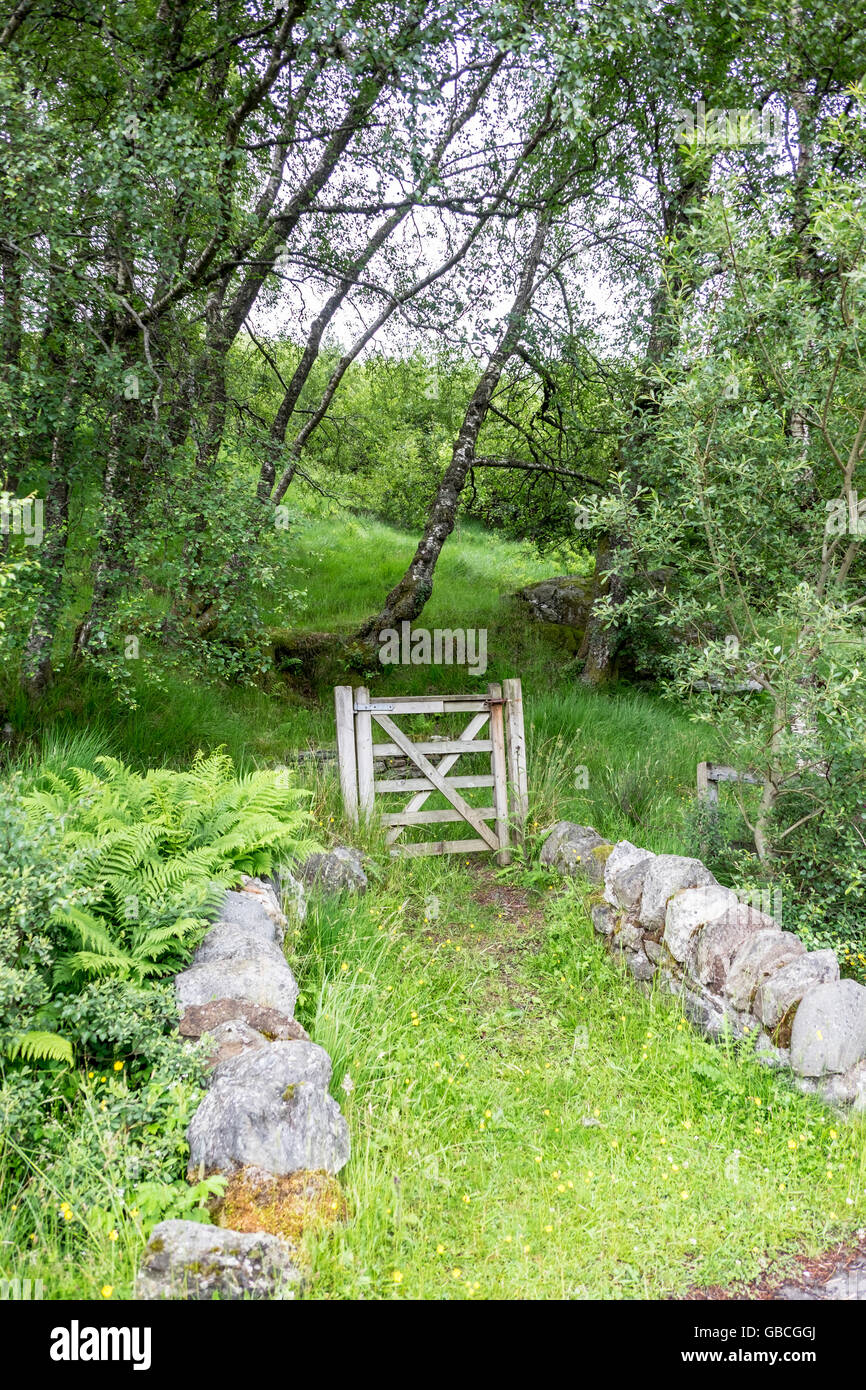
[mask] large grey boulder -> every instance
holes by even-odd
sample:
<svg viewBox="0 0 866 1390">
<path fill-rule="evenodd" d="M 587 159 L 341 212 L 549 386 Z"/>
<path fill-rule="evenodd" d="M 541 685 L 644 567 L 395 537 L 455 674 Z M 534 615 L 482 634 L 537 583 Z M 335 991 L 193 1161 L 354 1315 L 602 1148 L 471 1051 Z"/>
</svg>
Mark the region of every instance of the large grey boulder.
<svg viewBox="0 0 866 1390">
<path fill-rule="evenodd" d="M 231 922 L 221 921 L 209 930 L 193 957 L 193 966 L 218 961 L 232 961 L 254 959 L 261 957 L 277 964 L 284 963 L 283 953 L 275 938 L 274 924 L 265 918 L 270 935 L 261 924 L 240 926 Z"/>
<path fill-rule="evenodd" d="M 332 1063 L 324 1049 L 310 1042 L 276 1042 L 264 1049 L 252 1050 L 215 1067 L 212 1085 L 192 1119 L 188 1130 L 190 1174 L 199 1170 L 232 1173 L 250 1163 L 278 1175 L 305 1170 L 324 1170 L 335 1174 L 349 1160 L 349 1129 L 335 1101 L 327 1092 Z"/>
<path fill-rule="evenodd" d="M 674 959 L 682 963 L 689 960 L 693 951 L 697 934 L 710 923 L 737 906 L 737 899 L 732 891 L 714 882 L 703 886 L 682 888 L 671 896 L 665 911 L 663 939 Z M 645 912 L 641 911 L 641 920 L 645 921 Z M 646 904 L 646 887 L 643 898 Z"/>
<path fill-rule="evenodd" d="M 246 959 L 215 960 L 193 965 L 175 978 L 176 996 L 182 1010 L 192 1005 L 202 1005 L 214 1000 L 236 999 L 273 1009 L 288 1017 L 292 1018 L 299 990 L 294 976 L 285 959 L 273 960 L 260 955 Z"/>
<path fill-rule="evenodd" d="M 238 927 L 260 932 L 264 935 L 270 934 L 272 939 L 281 945 L 284 935 L 286 922 L 272 889 L 267 885 L 261 884 L 261 889 L 248 889 L 226 892 L 218 921 L 233 924 Z M 251 885 L 259 880 L 248 880 Z"/>
<path fill-rule="evenodd" d="M 327 853 L 314 853 L 295 866 L 295 874 L 305 884 L 329 893 L 346 891 L 353 892 L 365 892 L 368 882 L 360 852 L 353 848 L 345 846 L 337 846 Z"/>
<path fill-rule="evenodd" d="M 791 1066 L 802 1077 L 820 1077 L 828 1073 L 844 1073 L 866 1056 L 866 988 L 852 980 L 846 979 L 817 986 L 803 997 L 794 1020 L 791 1039 Z"/>
<path fill-rule="evenodd" d="M 603 882 L 606 850 L 610 845 L 591 827 L 578 825 L 567 821 L 561 821 L 555 825 L 543 844 L 539 858 L 541 864 L 562 874 L 571 875 L 582 873 L 594 883 Z"/>
<path fill-rule="evenodd" d="M 774 971 L 782 968 L 798 957 L 805 954 L 805 948 L 802 942 L 793 934 L 780 931 L 776 926 L 769 926 L 758 930 L 750 936 L 732 959 L 723 990 L 735 1009 L 749 1010 L 758 989 Z"/>
<path fill-rule="evenodd" d="M 839 980 L 839 968 L 837 959 L 833 950 L 825 949 L 804 954 L 772 973 L 759 987 L 754 998 L 753 1011 L 767 1029 L 772 1031 L 778 1028 L 792 1007 L 800 1001 L 809 990 Z M 784 1043 L 785 1039 L 777 1039 Z"/>
<path fill-rule="evenodd" d="M 697 937 L 689 971 L 697 981 L 718 994 L 722 991 L 734 956 L 753 934 L 772 925 L 772 919 L 744 904 L 738 902 L 702 928 Z"/>
<path fill-rule="evenodd" d="M 244 1233 L 190 1221 L 173 1219 L 160 1222 L 153 1230 L 144 1252 L 135 1283 L 135 1298 L 146 1301 L 169 1299 L 194 1301 L 260 1299 L 277 1300 L 292 1299 L 302 1276 L 292 1261 L 291 1247 L 278 1237 L 262 1233 Z"/>
<path fill-rule="evenodd" d="M 622 908 L 631 913 L 637 913 L 640 907 L 645 877 L 651 862 L 656 856 L 651 852 L 635 846 L 626 840 L 615 844 L 604 865 L 605 900 L 613 906 Z"/>
<path fill-rule="evenodd" d="M 530 618 L 536 621 L 584 630 L 592 601 L 592 579 L 584 576 L 558 576 L 531 584 L 516 593 L 515 597 L 527 605 Z"/>
<path fill-rule="evenodd" d="M 644 880 L 640 911 L 640 921 L 644 927 L 651 930 L 664 925 L 667 906 L 674 894 L 688 888 L 717 885 L 716 877 L 698 860 L 682 856 L 665 854 L 656 856 L 648 867 Z"/>
</svg>

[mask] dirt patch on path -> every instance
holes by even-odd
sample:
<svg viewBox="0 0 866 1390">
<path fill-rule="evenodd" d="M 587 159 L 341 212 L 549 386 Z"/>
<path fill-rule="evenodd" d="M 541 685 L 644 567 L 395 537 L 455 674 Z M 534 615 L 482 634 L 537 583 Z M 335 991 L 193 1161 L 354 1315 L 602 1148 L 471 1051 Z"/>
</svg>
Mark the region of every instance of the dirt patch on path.
<svg viewBox="0 0 866 1390">
<path fill-rule="evenodd" d="M 543 918 L 543 909 L 537 894 L 513 884 L 498 882 L 492 871 L 484 867 L 476 871 L 477 882 L 473 884 L 472 898 L 480 907 L 499 912 L 512 924 L 527 930 L 539 928 Z"/>
<path fill-rule="evenodd" d="M 759 1280 L 739 1286 L 725 1287 L 716 1286 L 694 1289 L 684 1296 L 686 1301 L 712 1300 L 717 1301 L 866 1301 L 866 1230 L 857 1233 L 855 1243 L 843 1242 L 815 1257 L 798 1256 L 783 1277 L 769 1269 Z"/>
<path fill-rule="evenodd" d="M 487 964 L 490 971 L 484 991 L 489 1006 L 519 1009 L 523 1013 L 530 1012 L 533 991 L 520 976 L 520 966 L 527 956 L 534 954 L 541 942 L 544 916 L 543 905 L 535 895 L 515 885 L 497 882 L 492 870 L 480 869 L 477 883 L 473 885 L 471 900 L 484 911 L 503 923 L 502 937 L 480 934 L 473 944 L 475 955 Z"/>
<path fill-rule="evenodd" d="M 426 923 L 423 932 L 425 941 L 433 947 L 457 945 L 467 958 L 475 962 L 485 977 L 483 990 L 485 1005 L 492 1009 L 513 1009 L 525 1014 L 531 1013 L 534 992 L 522 976 L 522 966 L 526 959 L 536 953 L 543 941 L 544 907 L 543 897 L 516 884 L 499 881 L 493 868 L 480 864 L 472 866 L 470 891 L 458 919 L 439 920 L 434 928 Z"/>
</svg>

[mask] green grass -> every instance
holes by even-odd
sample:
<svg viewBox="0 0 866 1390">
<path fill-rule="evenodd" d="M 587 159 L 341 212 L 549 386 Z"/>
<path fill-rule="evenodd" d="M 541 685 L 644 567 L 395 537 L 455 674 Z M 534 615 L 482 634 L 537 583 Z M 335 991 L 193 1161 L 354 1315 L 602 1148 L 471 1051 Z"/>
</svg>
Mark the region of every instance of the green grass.
<svg viewBox="0 0 866 1390">
<path fill-rule="evenodd" d="M 337 516 L 325 520 L 305 519 L 291 536 L 293 552 L 300 554 L 291 571 L 297 586 L 305 591 L 297 628 L 350 634 L 364 618 L 379 611 L 386 595 L 404 572 L 416 549 L 417 538 L 370 517 Z M 452 622 L 474 628 L 495 626 L 501 615 L 501 597 L 554 573 L 550 564 L 538 559 L 530 545 L 493 536 L 477 525 L 462 523 L 446 543 L 436 573 L 434 593 L 417 625 L 430 628 L 450 626 Z"/>
<path fill-rule="evenodd" d="M 0 1153 L 2 1181 L 0 1213 L 0 1278 L 42 1281 L 45 1300 L 83 1299 L 88 1301 L 115 1297 L 131 1297 L 135 1272 L 146 1239 L 139 1211 L 133 1216 L 124 1200 L 124 1176 L 118 1141 L 107 1125 L 99 1106 L 106 1093 L 117 1092 L 121 1083 L 112 1078 L 93 1077 L 81 1106 L 89 1119 L 88 1142 L 82 1142 L 80 1116 L 62 1160 L 46 1163 L 41 1155 L 23 1154 L 8 1133 Z M 29 1178 L 20 1185 L 12 1178 L 12 1166 L 17 1160 L 26 1164 Z"/>
<path fill-rule="evenodd" d="M 98 753 L 111 753 L 141 772 L 152 766 L 185 766 L 197 750 L 224 747 L 243 772 L 255 766 L 279 764 L 291 749 L 333 741 L 333 713 L 325 703 L 302 704 L 290 691 L 201 681 L 170 670 L 154 672 L 147 667 L 137 677 L 137 709 L 111 703 L 105 687 L 88 675 L 53 687 L 39 706 L 29 706 L 21 693 L 11 684 L 5 691 L 5 708 L 21 739 L 17 760 L 24 765 L 68 761 L 89 767 Z"/>
<path fill-rule="evenodd" d="M 866 1120 L 837 1117 L 734 1049 L 707 1044 L 684 1022 L 674 1000 L 640 994 L 591 931 L 581 888 L 520 867 L 500 872 L 478 862 L 389 861 L 377 852 L 371 890 L 361 899 L 317 899 L 288 951 L 303 988 L 297 1014 L 334 1061 L 332 1088 L 350 1122 L 353 1156 L 341 1176 L 351 1211 L 348 1223 L 308 1243 L 308 1298 L 655 1298 L 681 1294 L 690 1286 L 750 1279 L 795 1251 L 817 1252 L 863 1224 L 866 1213 Z M 87 1142 L 80 1182 L 98 1197 L 99 1219 L 78 1204 L 74 1161 L 65 1162 L 69 1185 L 37 1184 L 42 1200 L 23 1215 L 5 1209 L 3 1273 L 44 1280 L 47 1297 L 128 1298 L 146 1232 L 140 1213 L 130 1216 L 110 1139 L 99 1147 L 98 1078 L 94 1078 L 94 1142 Z"/>
<path fill-rule="evenodd" d="M 335 681 L 368 685 L 377 694 L 486 690 L 488 682 L 519 674 L 523 682 L 530 753 L 533 816 L 542 823 L 563 815 L 590 822 L 610 837 L 636 839 L 658 850 L 682 848 L 684 818 L 693 797 L 696 762 L 716 754 L 707 733 L 689 721 L 688 712 L 635 689 L 607 696 L 581 690 L 572 666 L 573 644 L 561 630 L 533 627 L 508 599 L 522 585 L 550 574 L 554 567 L 532 556 L 529 548 L 465 525 L 447 541 L 438 569 L 434 593 L 419 622 L 428 627 L 487 628 L 489 669 L 474 678 L 463 667 L 379 666 L 365 673 L 349 667 L 332 672 Z M 32 707 L 9 679 L 0 693 L 25 746 L 18 753 L 24 761 L 67 755 L 87 766 L 98 751 L 110 751 L 135 767 L 185 764 L 198 748 L 225 747 L 240 768 L 281 763 L 292 749 L 334 745 L 332 681 L 312 690 L 289 675 L 274 671 L 257 686 L 202 681 L 162 667 L 156 656 L 146 654 L 136 669 L 136 709 L 116 705 L 98 680 L 67 671 L 38 706 Z M 307 591 L 296 628 L 350 633 L 380 605 L 414 551 L 415 538 L 373 519 L 342 515 L 323 520 L 307 517 L 292 535 L 293 564 L 284 569 L 285 586 Z M 447 731 L 433 720 L 430 730 Z"/>
<path fill-rule="evenodd" d="M 749 1059 L 698 1038 L 669 998 L 643 996 L 610 958 L 588 923 L 580 888 L 541 885 L 537 871 L 507 873 L 430 861 L 398 864 L 371 895 L 352 904 L 320 903 L 298 940 L 294 956 L 305 993 L 299 1016 L 334 1060 L 334 1087 L 352 1126 L 353 1157 L 342 1176 L 351 1210 L 351 1221 L 314 1247 L 310 1298 L 655 1298 L 683 1293 L 690 1285 L 746 1280 L 794 1249 L 817 1251 L 863 1222 L 866 1205 L 863 1117 L 843 1122 Z"/>
<path fill-rule="evenodd" d="M 59 1124 L 64 1132 L 65 1145 L 48 1159 L 43 1155 L 23 1152 L 6 1126 L 0 1149 L 0 1278 L 41 1281 L 45 1300 L 132 1298 L 135 1274 L 149 1232 L 157 1220 L 173 1217 L 188 1219 L 207 1202 L 208 1192 L 190 1187 L 179 1172 L 173 1181 L 138 1184 L 130 1167 L 129 1128 L 118 1124 L 111 1111 L 130 1108 L 131 1094 L 125 1075 L 109 1068 L 80 1074 L 75 1108 L 68 1104 Z M 172 1129 L 184 1132 L 202 1094 L 196 1085 L 173 1081 L 168 1090 Z M 202 1188 L 213 1188 L 212 1178 Z"/>
<path fill-rule="evenodd" d="M 140 769 L 159 764 L 181 765 L 198 749 L 225 746 L 239 767 L 280 762 L 291 749 L 334 744 L 332 680 L 313 690 L 284 673 L 272 672 L 257 685 L 207 681 L 167 667 L 158 652 L 144 650 L 133 672 L 136 709 L 117 704 L 106 685 L 80 669 L 66 667 L 41 701 L 32 706 L 9 672 L 0 675 L 0 704 L 25 745 L 18 753 L 23 760 L 39 758 L 45 745 L 63 748 L 71 739 L 84 754 L 109 751 Z M 488 670 L 475 678 L 459 667 L 397 667 L 374 664 L 366 679 L 382 691 L 485 690 L 488 682 L 521 672 L 526 688 L 553 689 L 558 685 L 562 645 L 556 633 L 542 635 L 516 621 L 508 596 L 521 586 L 551 573 L 551 566 L 532 557 L 529 547 L 486 535 L 478 527 L 463 527 L 446 545 L 437 574 L 436 590 L 419 623 L 427 626 L 488 628 Z M 278 623 L 279 596 L 285 587 L 306 592 L 292 625 L 294 632 L 325 631 L 348 635 L 381 604 L 414 552 L 415 539 L 378 521 L 343 515 L 322 521 L 307 517 L 292 535 L 292 563 L 286 562 L 274 587 L 273 612 L 263 606 L 265 622 Z M 334 679 L 359 685 L 365 677 L 357 668 L 336 666 Z"/>
</svg>

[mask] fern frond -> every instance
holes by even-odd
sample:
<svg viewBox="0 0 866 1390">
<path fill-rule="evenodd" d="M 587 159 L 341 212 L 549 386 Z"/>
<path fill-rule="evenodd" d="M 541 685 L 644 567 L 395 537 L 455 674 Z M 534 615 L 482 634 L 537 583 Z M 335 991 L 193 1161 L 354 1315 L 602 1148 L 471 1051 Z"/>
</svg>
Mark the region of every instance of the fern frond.
<svg viewBox="0 0 866 1390">
<path fill-rule="evenodd" d="M 54 978 L 57 983 L 68 983 L 80 976 L 91 978 L 98 978 L 109 975 L 121 979 L 127 979 L 140 973 L 139 964 L 125 954 L 119 952 L 111 953 L 98 953 L 87 950 L 81 950 L 63 957 L 55 966 Z"/>
<path fill-rule="evenodd" d="M 9 1053 L 12 1058 L 19 1057 L 28 1061 L 63 1061 L 69 1066 L 73 1066 L 73 1051 L 71 1043 L 60 1035 L 48 1032 L 30 1031 L 18 1036 L 10 1045 Z"/>
</svg>

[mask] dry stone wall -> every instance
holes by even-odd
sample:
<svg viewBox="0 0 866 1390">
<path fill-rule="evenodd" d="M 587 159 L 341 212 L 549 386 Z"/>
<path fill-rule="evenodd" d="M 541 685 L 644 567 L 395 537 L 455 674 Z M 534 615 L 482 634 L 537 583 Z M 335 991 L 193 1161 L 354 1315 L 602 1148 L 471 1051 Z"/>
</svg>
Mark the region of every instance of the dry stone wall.
<svg viewBox="0 0 866 1390">
<path fill-rule="evenodd" d="M 208 1086 L 188 1128 L 190 1181 L 216 1173 L 230 1179 L 216 1226 L 181 1220 L 162 1221 L 152 1231 L 136 1280 L 137 1299 L 291 1299 L 302 1277 L 294 1258 L 304 1218 L 342 1211 L 344 1206 L 335 1177 L 350 1155 L 348 1125 L 330 1091 L 331 1059 L 293 1018 L 299 987 L 282 951 L 287 921 L 273 885 L 247 878 L 239 891 L 227 892 L 219 919 L 208 932 L 189 965 L 175 980 L 182 1036 L 212 1040 Z M 347 850 L 336 856 L 316 856 L 316 864 L 281 874 L 282 899 L 293 916 L 302 919 L 306 912 L 305 880 L 335 890 L 363 891 L 366 881 L 358 854 Z M 238 1214 L 243 1216 L 243 1229 L 225 1229 Z"/>
<path fill-rule="evenodd" d="M 564 821 L 554 826 L 541 849 L 540 862 L 558 873 L 584 875 L 596 888 L 591 907 L 592 925 L 643 988 L 658 987 L 680 998 L 687 1018 L 707 1036 L 716 1040 L 726 1034 L 753 1040 L 758 1057 L 767 1064 L 790 1069 L 797 1088 L 820 1096 L 828 1103 L 866 1110 L 866 988 L 850 979 L 841 980 L 837 957 L 832 950 L 807 951 L 798 937 L 782 930 L 774 919 L 739 901 L 733 891 L 720 885 L 701 861 L 684 856 L 653 853 L 624 841 L 612 845 L 591 828 Z"/>
</svg>

